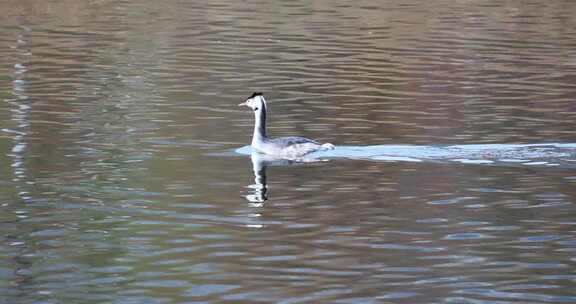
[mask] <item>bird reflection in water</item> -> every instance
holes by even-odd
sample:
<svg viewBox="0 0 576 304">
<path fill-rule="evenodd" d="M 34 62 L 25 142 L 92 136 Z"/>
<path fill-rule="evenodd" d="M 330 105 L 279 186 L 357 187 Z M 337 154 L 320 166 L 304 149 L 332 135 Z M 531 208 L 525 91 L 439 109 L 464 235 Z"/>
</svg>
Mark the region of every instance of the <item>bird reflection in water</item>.
<svg viewBox="0 0 576 304">
<path fill-rule="evenodd" d="M 247 186 L 253 190 L 253 192 L 245 196 L 248 201 L 255 204 L 262 203 L 268 199 L 267 194 L 268 189 L 267 186 L 267 178 L 266 171 L 269 166 L 289 166 L 298 165 L 307 162 L 320 161 L 317 159 L 304 159 L 290 160 L 277 157 L 252 151 L 251 155 L 251 159 L 254 176 L 254 184 Z"/>
<path fill-rule="evenodd" d="M 247 186 L 252 189 L 252 193 L 245 196 L 248 201 L 256 207 L 260 207 L 263 202 L 267 200 L 267 190 L 266 173 L 266 169 L 268 165 L 266 161 L 264 160 L 265 156 L 257 152 L 252 152 L 251 157 L 252 165 L 254 176 L 254 184 Z"/>
<path fill-rule="evenodd" d="M 324 161 L 321 159 L 311 157 L 292 160 L 284 159 L 261 153 L 252 150 L 251 155 L 251 159 L 254 176 L 254 183 L 248 186 L 252 191 L 248 194 L 245 197 L 249 203 L 249 207 L 253 208 L 248 216 L 251 218 L 261 218 L 261 209 L 264 205 L 264 203 L 268 198 L 267 173 L 267 168 L 271 166 L 290 166 L 301 165 L 305 163 Z M 246 225 L 253 228 L 263 228 L 264 224 L 251 222 Z"/>
</svg>

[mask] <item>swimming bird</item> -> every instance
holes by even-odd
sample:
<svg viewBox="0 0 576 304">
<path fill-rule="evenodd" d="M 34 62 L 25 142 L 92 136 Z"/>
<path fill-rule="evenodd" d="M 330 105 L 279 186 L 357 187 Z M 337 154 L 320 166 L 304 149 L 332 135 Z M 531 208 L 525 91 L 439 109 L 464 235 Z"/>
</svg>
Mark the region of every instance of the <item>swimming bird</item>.
<svg viewBox="0 0 576 304">
<path fill-rule="evenodd" d="M 288 137 L 282 137 L 273 139 L 268 137 L 266 131 L 266 123 L 267 107 L 265 98 L 261 92 L 255 92 L 248 98 L 244 102 L 239 104 L 239 106 L 245 106 L 251 108 L 254 112 L 255 118 L 255 122 L 252 140 L 251 144 L 252 148 L 262 153 L 288 159 L 297 159 L 309 153 L 316 151 L 329 150 L 334 149 L 334 145 L 327 143 L 322 144 L 317 141 L 308 138 L 292 136 Z"/>
</svg>

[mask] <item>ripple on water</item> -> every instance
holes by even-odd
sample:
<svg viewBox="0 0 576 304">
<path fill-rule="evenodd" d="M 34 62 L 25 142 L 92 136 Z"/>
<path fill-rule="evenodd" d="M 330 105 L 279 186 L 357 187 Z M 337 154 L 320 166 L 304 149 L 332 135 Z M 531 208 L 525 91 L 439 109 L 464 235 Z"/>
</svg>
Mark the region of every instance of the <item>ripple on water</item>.
<svg viewBox="0 0 576 304">
<path fill-rule="evenodd" d="M 574 4 L 570 1 L 443 1 L 442 9 L 421 0 L 359 1 L 354 3 L 275 1 L 0 1 L 0 82 L 2 86 L 0 108 L 0 208 L 0 294 L 6 303 L 104 303 L 257 302 L 268 303 L 574 303 L 574 173 L 575 161 L 574 128 Z M 250 161 L 228 150 L 249 143 L 253 117 L 234 106 L 256 89 L 268 94 L 272 114 L 271 135 L 302 135 L 339 145 L 336 150 L 312 156 L 331 161 L 268 168 L 266 185 L 254 178 Z"/>
</svg>

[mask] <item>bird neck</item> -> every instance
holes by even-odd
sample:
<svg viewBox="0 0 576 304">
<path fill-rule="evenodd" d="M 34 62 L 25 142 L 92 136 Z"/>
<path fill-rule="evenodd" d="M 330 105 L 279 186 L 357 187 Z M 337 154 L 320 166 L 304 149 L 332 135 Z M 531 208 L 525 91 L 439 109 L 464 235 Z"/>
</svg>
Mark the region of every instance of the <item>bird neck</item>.
<svg viewBox="0 0 576 304">
<path fill-rule="evenodd" d="M 266 134 L 266 107 L 264 103 L 262 103 L 259 109 L 255 111 L 254 110 L 255 116 L 255 122 L 252 142 L 252 146 L 258 142 L 262 141 L 267 137 Z"/>
</svg>

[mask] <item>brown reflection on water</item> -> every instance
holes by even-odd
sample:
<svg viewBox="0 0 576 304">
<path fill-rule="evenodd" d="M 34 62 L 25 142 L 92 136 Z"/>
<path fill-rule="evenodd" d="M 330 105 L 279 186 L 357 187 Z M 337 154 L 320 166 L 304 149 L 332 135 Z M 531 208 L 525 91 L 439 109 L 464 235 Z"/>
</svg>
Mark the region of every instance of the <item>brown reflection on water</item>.
<svg viewBox="0 0 576 304">
<path fill-rule="evenodd" d="M 440 1 L 273 2 L 45 1 L 2 1 L 0 10 L 0 140 L 0 256 L 0 302 L 158 302 L 298 302 L 355 303 L 381 301 L 407 303 L 496 301 L 505 302 L 576 302 L 570 287 L 573 283 L 574 173 L 567 168 L 355 161 L 346 160 L 267 168 L 267 201 L 248 201 L 244 198 L 256 193 L 250 159 L 226 153 L 249 142 L 253 116 L 233 106 L 253 91 L 265 91 L 270 103 L 273 135 L 302 135 L 341 145 L 399 144 L 449 144 L 574 142 L 575 4 L 571 1 Z"/>
</svg>

